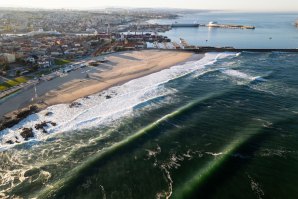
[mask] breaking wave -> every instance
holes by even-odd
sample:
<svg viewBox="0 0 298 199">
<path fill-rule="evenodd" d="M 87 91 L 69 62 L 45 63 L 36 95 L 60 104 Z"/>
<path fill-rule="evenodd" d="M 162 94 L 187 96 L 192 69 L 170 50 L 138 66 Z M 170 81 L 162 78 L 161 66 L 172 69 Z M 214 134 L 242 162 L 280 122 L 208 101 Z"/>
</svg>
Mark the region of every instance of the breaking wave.
<svg viewBox="0 0 298 199">
<path fill-rule="evenodd" d="M 61 104 L 52 106 L 38 113 L 29 116 L 13 127 L 0 131 L 0 150 L 6 150 L 15 145 L 27 142 L 21 135 L 24 128 L 31 129 L 34 136 L 28 141 L 37 141 L 45 139 L 51 134 L 96 127 L 100 125 L 106 125 L 122 117 L 128 116 L 132 114 L 141 107 L 149 106 L 157 99 L 158 103 L 164 101 L 176 92 L 174 89 L 167 88 L 163 85 L 170 81 L 184 76 L 199 70 L 204 74 L 208 70 L 208 66 L 214 64 L 217 60 L 237 56 L 235 53 L 206 53 L 204 57 L 197 61 L 190 61 L 183 64 L 174 66 L 156 73 L 151 74 L 147 76 L 132 80 L 120 86 L 116 86 L 94 95 L 77 100 L 71 104 Z"/>
<path fill-rule="evenodd" d="M 260 76 L 254 76 L 241 72 L 237 70 L 229 69 L 224 69 L 220 71 L 223 72 L 221 73 L 228 75 L 228 76 L 233 77 L 238 79 L 242 79 L 250 81 L 267 81 Z"/>
</svg>

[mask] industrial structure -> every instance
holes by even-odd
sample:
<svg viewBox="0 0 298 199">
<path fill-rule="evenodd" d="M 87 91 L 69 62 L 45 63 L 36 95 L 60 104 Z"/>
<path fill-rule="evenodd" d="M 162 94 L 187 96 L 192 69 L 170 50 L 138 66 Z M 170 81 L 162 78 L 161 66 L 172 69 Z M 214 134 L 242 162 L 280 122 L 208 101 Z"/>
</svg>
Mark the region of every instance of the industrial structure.
<svg viewBox="0 0 298 199">
<path fill-rule="evenodd" d="M 211 21 L 213 22 L 210 22 L 206 25 L 204 25 L 210 28 L 224 28 L 239 29 L 255 29 L 255 26 L 248 26 L 242 25 L 226 24 L 218 24 L 217 22 Z"/>
<path fill-rule="evenodd" d="M 255 26 L 238 25 L 232 24 L 220 24 L 216 22 L 212 21 L 207 24 L 200 24 L 196 22 L 192 23 L 177 23 L 177 22 L 170 25 L 172 29 L 173 28 L 197 28 L 201 26 L 201 27 L 218 28 L 223 28 L 240 29 L 255 29 Z"/>
<path fill-rule="evenodd" d="M 191 27 L 189 28 L 194 27 L 198 27 L 201 25 L 197 23 L 178 23 L 176 22 L 172 24 L 171 27 L 174 28 L 182 28 Z"/>
</svg>

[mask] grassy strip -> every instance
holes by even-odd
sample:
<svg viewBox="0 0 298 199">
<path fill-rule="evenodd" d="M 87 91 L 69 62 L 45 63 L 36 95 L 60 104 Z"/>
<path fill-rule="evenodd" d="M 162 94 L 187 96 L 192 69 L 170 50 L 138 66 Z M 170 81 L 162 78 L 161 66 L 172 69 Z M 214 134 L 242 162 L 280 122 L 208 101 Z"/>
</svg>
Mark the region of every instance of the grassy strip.
<svg viewBox="0 0 298 199">
<path fill-rule="evenodd" d="M 14 79 L 16 80 L 15 81 L 20 83 L 24 83 L 28 81 L 25 77 L 18 77 Z"/>
<path fill-rule="evenodd" d="M 21 83 L 18 82 L 13 80 L 9 80 L 4 83 L 7 84 L 9 88 L 10 87 L 16 86 Z"/>
<path fill-rule="evenodd" d="M 8 88 L 5 86 L 0 84 L 0 91 L 6 90 Z"/>
<path fill-rule="evenodd" d="M 63 59 L 56 59 L 55 62 L 56 65 L 63 65 L 71 63 L 71 61 Z"/>
<path fill-rule="evenodd" d="M 26 81 L 28 80 L 24 77 L 19 77 L 12 80 L 9 80 L 5 82 L 0 84 L 0 91 L 2 91 L 8 89 L 8 88 L 16 86 L 22 83 L 28 82 Z"/>
</svg>

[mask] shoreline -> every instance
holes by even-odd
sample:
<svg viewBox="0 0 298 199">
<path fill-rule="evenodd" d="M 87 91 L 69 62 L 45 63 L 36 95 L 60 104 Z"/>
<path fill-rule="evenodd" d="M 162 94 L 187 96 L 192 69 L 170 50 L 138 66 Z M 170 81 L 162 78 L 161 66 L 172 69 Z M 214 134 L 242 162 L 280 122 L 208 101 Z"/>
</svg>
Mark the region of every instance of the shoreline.
<svg viewBox="0 0 298 199">
<path fill-rule="evenodd" d="M 98 72 L 87 74 L 88 77 L 81 79 L 73 79 L 52 90 L 39 98 L 34 102 L 32 102 L 23 108 L 17 108 L 13 111 L 3 116 L 0 121 L 0 130 L 11 127 L 18 123 L 29 115 L 43 110 L 50 106 L 61 104 L 66 104 L 71 103 L 77 100 L 103 91 L 115 86 L 122 85 L 134 79 L 140 78 L 183 63 L 194 60 L 198 60 L 204 57 L 204 54 L 196 54 L 188 52 L 181 52 L 144 50 L 142 51 L 134 51 L 119 53 L 114 53 L 107 56 L 108 64 L 112 65 L 112 68 L 102 72 Z"/>
<path fill-rule="evenodd" d="M 101 92 L 115 86 L 121 85 L 134 79 L 140 78 L 160 71 L 189 61 L 196 58 L 197 60 L 202 58 L 204 54 L 195 55 L 194 53 L 186 52 L 159 51 L 157 50 L 153 51 L 143 50 L 141 51 L 135 51 L 116 54 L 111 54 L 106 57 L 109 61 L 108 63 L 115 64 L 111 70 L 104 71 L 104 72 L 88 74 L 90 78 L 80 79 L 76 79 L 61 86 L 59 89 L 53 90 L 46 94 L 42 99 L 47 106 L 50 106 L 58 104 L 70 103 L 78 99 Z"/>
</svg>

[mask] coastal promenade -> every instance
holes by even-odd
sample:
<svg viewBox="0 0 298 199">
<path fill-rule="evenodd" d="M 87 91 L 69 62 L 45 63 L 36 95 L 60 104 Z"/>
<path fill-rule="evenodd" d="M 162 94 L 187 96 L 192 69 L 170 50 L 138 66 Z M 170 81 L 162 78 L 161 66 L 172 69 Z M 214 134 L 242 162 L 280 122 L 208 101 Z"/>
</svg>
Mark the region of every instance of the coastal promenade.
<svg viewBox="0 0 298 199">
<path fill-rule="evenodd" d="M 34 84 L 31 84 L 21 89 L 18 89 L 16 92 L 1 99 L 0 100 L 0 118 L 1 118 L 6 114 L 8 113 L 24 107 L 32 103 L 32 98 L 36 97 L 35 96 L 35 91 Z M 85 78 L 88 71 L 89 72 L 94 72 L 98 69 L 94 68 L 90 68 L 88 67 L 79 70 L 73 71 L 65 76 L 53 79 L 50 81 L 42 81 L 37 84 L 36 85 L 36 92 L 37 96 L 41 96 L 54 89 L 56 89 L 60 86 L 74 79 L 78 79 Z"/>
</svg>

